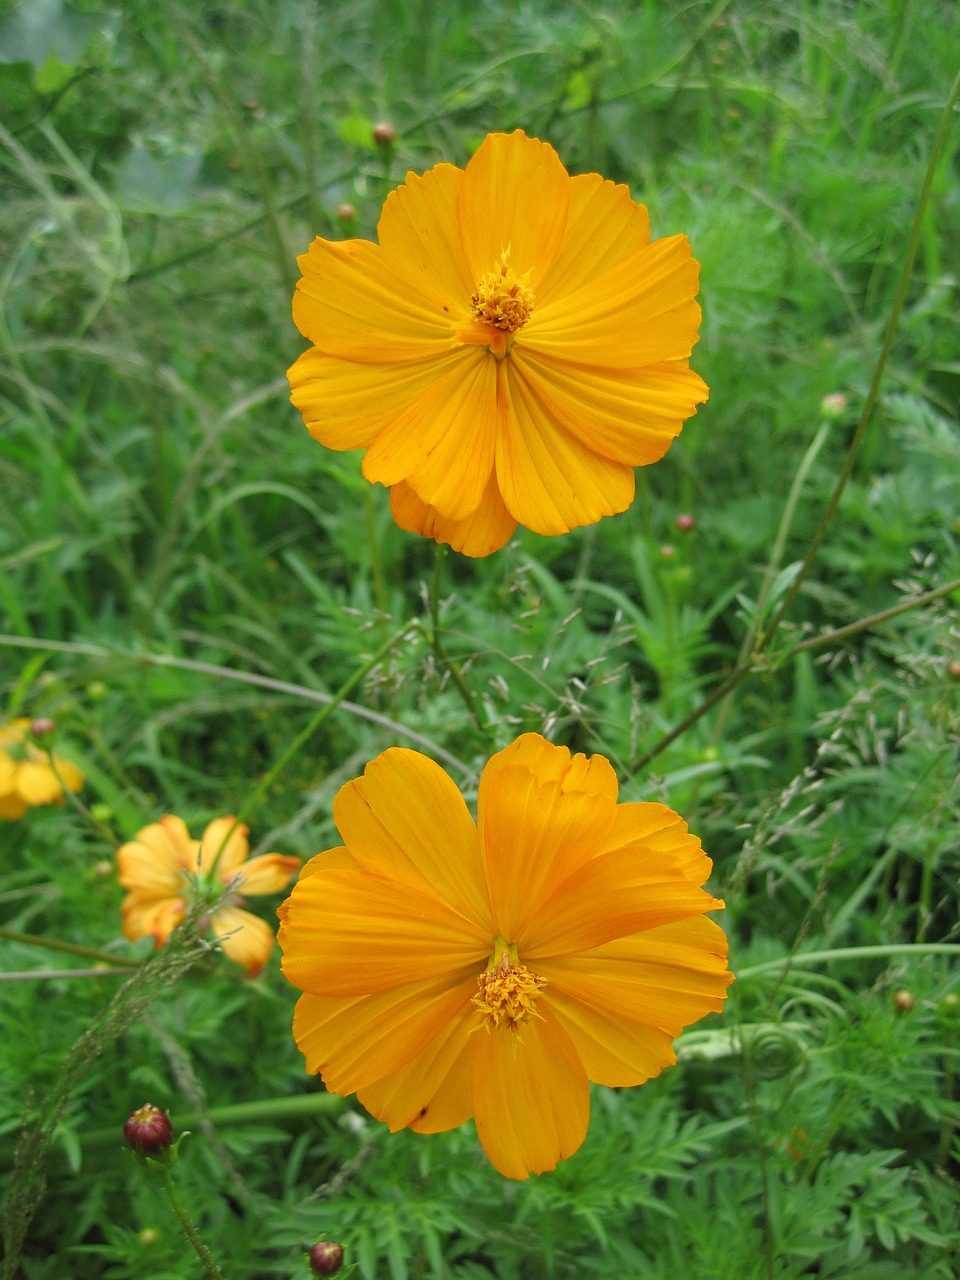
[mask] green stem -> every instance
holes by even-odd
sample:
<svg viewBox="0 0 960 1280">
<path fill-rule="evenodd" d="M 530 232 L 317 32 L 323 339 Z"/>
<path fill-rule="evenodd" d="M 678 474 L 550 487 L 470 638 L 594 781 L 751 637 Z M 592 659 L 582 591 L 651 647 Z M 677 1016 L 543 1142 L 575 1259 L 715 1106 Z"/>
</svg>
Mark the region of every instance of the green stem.
<svg viewBox="0 0 960 1280">
<path fill-rule="evenodd" d="M 478 730 L 485 733 L 487 728 L 478 710 L 474 696 L 465 681 L 459 665 L 447 654 L 440 637 L 440 592 L 446 548 L 444 544 L 438 543 L 436 547 L 433 575 L 429 598 L 430 616 L 430 642 L 439 666 L 447 670 L 465 705 L 470 716 Z"/>
<path fill-rule="evenodd" d="M 805 640 L 792 647 L 787 655 L 788 658 L 799 652 L 830 644 L 867 629 L 960 590 L 960 577 L 919 596 L 914 597 L 898 605 L 832 631 Z"/>
<path fill-rule="evenodd" d="M 0 938 L 19 943 L 58 952 L 62 952 L 96 960 L 105 964 L 125 968 L 136 969 L 140 967 L 140 962 L 88 947 L 64 941 L 21 932 L 0 926 Z"/>
<path fill-rule="evenodd" d="M 736 974 L 738 982 L 767 973 L 774 973 L 785 967 L 800 968 L 828 963 L 833 961 L 856 960 L 902 956 L 937 955 L 960 957 L 960 944 L 936 943 L 912 944 L 907 943 L 831 949 L 801 953 L 747 967 Z"/>
<path fill-rule="evenodd" d="M 166 1195 L 184 1233 L 197 1254 L 207 1276 L 214 1280 L 223 1280 L 222 1274 L 214 1262 L 211 1255 L 199 1236 L 186 1212 L 168 1169 L 163 1168 L 163 1181 Z"/>
</svg>

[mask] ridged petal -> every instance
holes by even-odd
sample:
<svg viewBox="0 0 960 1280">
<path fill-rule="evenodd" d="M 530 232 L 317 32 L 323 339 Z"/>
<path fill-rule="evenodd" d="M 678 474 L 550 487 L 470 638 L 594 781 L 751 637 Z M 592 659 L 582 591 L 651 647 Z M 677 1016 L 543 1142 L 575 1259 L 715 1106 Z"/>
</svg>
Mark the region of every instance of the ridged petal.
<svg viewBox="0 0 960 1280">
<path fill-rule="evenodd" d="M 407 270 L 403 263 L 383 251 L 380 246 L 361 240 L 335 242 L 317 238 L 298 260 L 303 275 L 297 286 L 293 302 L 293 319 L 302 334 L 329 355 L 374 364 L 428 359 L 452 348 L 454 304 Z"/>
<path fill-rule="evenodd" d="M 489 956 L 492 938 L 490 931 L 478 928 L 427 892 L 374 874 L 323 869 L 297 883 L 287 904 L 280 937 L 284 950 L 283 971 L 289 981 L 302 990 L 325 995 L 360 996 L 388 990 L 425 980 L 429 976 L 460 975 L 469 970 L 479 972 Z"/>
<path fill-rule="evenodd" d="M 652 802 L 623 803 L 618 808 L 615 822 L 605 842 L 603 853 L 618 850 L 632 850 L 644 856 L 665 856 L 697 885 L 703 885 L 712 870 L 712 861 L 704 852 L 699 838 L 689 832 L 688 824 L 674 811 L 664 804 Z"/>
<path fill-rule="evenodd" d="M 516 131 L 511 134 L 489 134 L 466 166 L 459 193 L 458 212 L 463 251 L 475 285 L 484 274 L 491 272 L 504 250 L 509 249 L 509 263 L 520 276 L 530 271 L 529 283 L 535 292 L 557 258 L 565 231 L 569 201 L 569 177 L 553 147 Z"/>
<path fill-rule="evenodd" d="M 630 466 L 648 465 L 663 457 L 685 421 L 696 412 L 696 405 L 705 402 L 709 393 L 705 382 L 682 361 L 664 361 L 635 370 L 609 370 L 573 365 L 540 355 L 518 345 L 511 357 L 513 366 L 560 424 L 592 451 Z"/>
<path fill-rule="evenodd" d="M 633 500 L 636 485 L 631 467 L 596 454 L 565 429 L 523 377 L 522 365 L 512 364 L 505 384 L 507 407 L 497 444 L 496 461 L 497 480 L 505 505 L 518 522 L 540 534 L 557 535 L 627 509 Z"/>
<path fill-rule="evenodd" d="M 545 1003 L 541 1003 L 542 1018 L 531 1018 L 517 1033 L 506 1030 L 476 1032 L 473 1063 L 473 1101 L 478 1135 L 486 1153 L 496 1169 L 507 1178 L 520 1179 L 555 1168 L 558 1161 L 573 1154 L 583 1142 L 589 1122 L 589 1092 L 587 1076 L 573 1043 Z"/>
<path fill-rule="evenodd" d="M 492 554 L 508 542 L 516 530 L 517 521 L 507 510 L 500 495 L 495 475 L 491 474 L 480 505 L 470 515 L 458 520 L 448 519 L 422 500 L 410 486 L 402 482 L 391 488 L 391 511 L 398 526 L 407 532 L 416 533 L 451 546 L 454 550 L 471 558 L 480 558 Z"/>
<path fill-rule="evenodd" d="M 541 783 L 557 782 L 563 791 L 579 791 L 605 796 L 614 802 L 618 798 L 619 786 L 615 771 L 607 758 L 601 755 L 587 756 L 581 753 L 571 754 L 567 747 L 549 742 L 539 733 L 527 733 L 521 735 L 505 748 L 491 756 L 485 766 L 480 780 L 478 806 L 482 811 L 485 791 L 500 770 L 519 764 L 535 774 Z"/>
<path fill-rule="evenodd" d="M 694 300 L 698 287 L 699 264 L 692 258 L 686 236 L 680 235 L 656 241 L 620 265 L 593 280 L 578 291 L 535 306 L 530 319 L 517 338 L 529 351 L 571 363 L 609 370 L 634 369 L 661 361 L 688 358 L 697 339 L 701 310 Z"/>
<path fill-rule="evenodd" d="M 322 445 L 337 450 L 365 449 L 371 445 L 379 433 L 443 379 L 451 368 L 462 363 L 465 353 L 444 351 L 429 360 L 396 364 L 373 364 L 341 359 L 312 348 L 302 354 L 287 373 L 291 388 L 291 401 L 301 412 L 308 430 Z"/>
<path fill-rule="evenodd" d="M 621 1016 L 572 998 L 555 986 L 548 986 L 544 999 L 570 1037 L 584 1066 L 588 1079 L 595 1083 L 612 1087 L 636 1086 L 659 1074 L 664 1066 L 671 1065 L 676 1062 L 672 1036 L 656 1027 L 628 1021 Z"/>
<path fill-rule="evenodd" d="M 537 292 L 536 304 L 543 305 L 577 291 L 599 275 L 604 274 L 649 244 L 650 226 L 646 208 L 632 201 L 627 187 L 603 180 L 598 174 L 592 173 L 569 178 L 569 210 L 559 255 Z"/>
<path fill-rule="evenodd" d="M 389 748 L 365 766 L 364 775 L 345 784 L 334 799 L 332 815 L 350 852 L 365 870 L 412 887 L 422 893 L 439 900 L 474 923 L 492 938 L 492 919 L 483 873 L 476 825 L 456 784 L 438 764 L 419 752 L 404 748 Z"/>
<path fill-rule="evenodd" d="M 367 1089 L 429 1052 L 457 1022 L 462 1009 L 476 991 L 476 974 L 472 969 L 470 974 L 433 977 L 373 995 L 346 998 L 308 993 L 300 997 L 294 1014 L 293 1033 L 310 1074 L 321 1074 L 328 1090 L 345 1095 Z"/>
<path fill-rule="evenodd" d="M 455 314 L 455 300 L 461 301 L 460 315 L 466 316 L 475 284 L 463 253 L 458 226 L 457 203 L 464 172 L 452 164 L 440 163 L 421 176 L 408 172 L 405 183 L 387 196 L 377 228 L 379 244 L 392 258 L 404 263 L 410 272 L 451 301 L 451 314 Z"/>
<path fill-rule="evenodd" d="M 484 865 L 498 931 L 508 942 L 517 942 L 534 929 L 544 903 L 579 866 L 593 858 L 613 824 L 616 805 L 608 795 L 565 789 L 556 781 L 541 782 L 537 774 L 521 764 L 499 768 L 483 787 L 480 803 L 480 831 Z"/>
<path fill-rule="evenodd" d="M 248 977 L 255 977 L 268 962 L 274 943 L 274 933 L 263 920 L 237 907 L 226 905 L 219 908 L 210 918 L 210 927 L 228 958 L 244 967 Z"/>
<path fill-rule="evenodd" d="M 448 519 L 464 519 L 479 507 L 493 469 L 499 415 L 496 360 L 480 348 L 464 348 L 445 362 L 446 374 L 377 435 L 363 459 L 363 474 L 368 480 L 390 486 L 402 481 L 409 483 L 422 499 Z"/>
<path fill-rule="evenodd" d="M 237 868 L 235 874 L 243 877 L 237 890 L 245 896 L 252 896 L 276 893 L 284 889 L 301 868 L 301 860 L 295 857 L 276 854 L 265 854 L 248 860 Z"/>
</svg>

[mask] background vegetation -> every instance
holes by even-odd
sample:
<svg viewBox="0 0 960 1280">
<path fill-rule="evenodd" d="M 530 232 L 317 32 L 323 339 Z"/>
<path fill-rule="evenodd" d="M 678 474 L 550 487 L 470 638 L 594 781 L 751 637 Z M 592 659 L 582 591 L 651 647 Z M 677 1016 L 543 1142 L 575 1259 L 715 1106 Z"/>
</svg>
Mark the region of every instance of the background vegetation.
<svg viewBox="0 0 960 1280">
<path fill-rule="evenodd" d="M 930 593 L 960 577 L 957 291 L 960 209 L 954 121 L 923 218 L 917 264 L 864 448 L 813 570 L 751 675 L 662 750 L 662 742 L 745 657 L 787 590 L 836 481 L 876 365 L 941 111 L 960 62 L 960 12 L 944 0 L 658 2 L 303 0 L 183 3 L 30 0 L 0 7 L 0 599 L 2 715 L 52 716 L 59 750 L 85 770 L 84 808 L 38 809 L 0 828 L 0 925 L 140 960 L 150 948 L 122 941 L 113 850 L 160 813 L 179 813 L 197 834 L 211 817 L 237 811 L 315 711 L 405 620 L 426 615 L 435 548 L 394 528 L 384 492 L 361 481 L 357 457 L 321 450 L 288 402 L 283 371 L 304 347 L 289 318 L 296 257 L 315 234 L 372 236 L 384 194 L 405 175 L 444 159 L 463 164 L 487 130 L 520 127 L 553 143 L 568 167 L 628 182 L 661 236 L 685 230 L 702 265 L 703 332 L 694 360 L 712 395 L 662 463 L 641 473 L 631 511 L 558 540 L 525 533 L 485 562 L 447 556 L 439 599 L 440 650 L 427 623 L 392 653 L 271 783 L 250 818 L 256 847 L 307 856 L 337 841 L 329 812 L 334 791 L 387 744 L 421 745 L 471 793 L 485 756 L 526 728 L 614 760 L 627 799 L 662 798 L 685 815 L 713 856 L 737 980 L 727 1010 L 682 1038 L 679 1066 L 637 1091 L 598 1090 L 586 1145 L 554 1174 L 508 1185 L 486 1164 L 471 1129 L 431 1138 L 389 1134 L 350 1103 L 318 1096 L 289 1033 L 294 999 L 275 963 L 255 982 L 217 955 L 207 955 L 120 1035 L 102 1037 L 57 1126 L 21 1269 L 25 1277 L 194 1277 L 199 1271 L 153 1181 L 121 1146 L 122 1120 L 148 1098 L 194 1129 L 175 1174 L 191 1213 L 228 1277 L 304 1276 L 304 1250 L 319 1236 L 340 1239 L 363 1280 L 599 1278 L 952 1277 L 960 1272 L 956 958 L 958 935 L 959 591 L 842 637 L 829 633 Z M 1 937 L 0 1174 L 7 1181 L 20 1120 L 40 1114 L 71 1046 L 108 1002 L 123 976 L 11 979 L 84 962 Z M 442 656 L 460 661 L 482 725 L 473 724 Z M 392 122 L 396 143 L 377 148 L 371 125 Z M 788 493 L 795 483 L 793 521 L 777 541 Z"/>
</svg>

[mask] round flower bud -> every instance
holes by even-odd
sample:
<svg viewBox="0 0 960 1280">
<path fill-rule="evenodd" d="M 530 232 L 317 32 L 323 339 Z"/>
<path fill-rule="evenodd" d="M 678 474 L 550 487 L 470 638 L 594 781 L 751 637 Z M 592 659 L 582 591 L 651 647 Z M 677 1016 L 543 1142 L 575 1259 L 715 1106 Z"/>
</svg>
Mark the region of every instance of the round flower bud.
<svg viewBox="0 0 960 1280">
<path fill-rule="evenodd" d="M 34 740 L 41 743 L 52 737 L 55 732 L 55 723 L 51 718 L 41 717 L 32 721 L 30 725 L 30 734 Z"/>
<path fill-rule="evenodd" d="M 906 989 L 902 989 L 894 992 L 891 998 L 894 1009 L 899 1013 L 909 1013 L 914 1007 L 916 1002 L 914 994 Z"/>
<path fill-rule="evenodd" d="M 132 1113 L 125 1123 L 123 1129 L 124 1135 L 131 1148 L 140 1155 L 155 1156 L 161 1154 L 170 1148 L 173 1138 L 172 1126 L 169 1117 L 162 1109 L 148 1102 Z"/>
<path fill-rule="evenodd" d="M 674 546 L 670 544 L 665 544 L 660 546 L 658 554 L 663 559 L 667 560 L 672 558 L 676 554 L 676 550 Z"/>
<path fill-rule="evenodd" d="M 337 220 L 343 223 L 352 223 L 356 217 L 356 210 L 353 204 L 347 202 L 343 202 L 337 206 L 336 213 Z"/>
<path fill-rule="evenodd" d="M 845 415 L 848 407 L 848 398 L 843 392 L 835 392 L 824 396 L 821 402 L 821 416 L 825 419 L 831 421 L 841 420 Z"/>
<path fill-rule="evenodd" d="M 954 659 L 949 662 L 947 666 L 947 677 L 952 681 L 960 681 L 960 660 Z"/>
<path fill-rule="evenodd" d="M 673 522 L 675 528 L 681 532 L 688 532 L 692 530 L 696 527 L 696 520 L 690 513 L 680 513 L 675 518 Z"/>
<path fill-rule="evenodd" d="M 396 128 L 390 123 L 385 121 L 381 121 L 374 124 L 372 132 L 374 141 L 378 147 L 385 149 L 393 145 L 396 139 Z"/>
<path fill-rule="evenodd" d="M 344 1252 L 343 1246 L 337 1242 L 320 1241 L 314 1244 L 310 1251 L 309 1259 L 311 1269 L 315 1275 L 324 1277 L 333 1275 L 339 1270 L 343 1260 Z"/>
</svg>

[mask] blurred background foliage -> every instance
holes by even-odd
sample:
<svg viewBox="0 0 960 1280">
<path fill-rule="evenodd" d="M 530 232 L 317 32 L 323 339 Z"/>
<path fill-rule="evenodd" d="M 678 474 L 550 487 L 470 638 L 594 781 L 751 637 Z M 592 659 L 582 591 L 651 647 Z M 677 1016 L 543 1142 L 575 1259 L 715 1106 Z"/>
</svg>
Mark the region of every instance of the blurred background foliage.
<svg viewBox="0 0 960 1280">
<path fill-rule="evenodd" d="M 383 197 L 409 170 L 466 160 L 487 131 L 521 128 L 552 143 L 571 172 L 601 171 L 648 205 L 655 236 L 686 232 L 702 265 L 703 331 L 693 361 L 712 394 L 661 464 L 640 473 L 631 511 L 558 540 L 525 533 L 485 562 L 446 557 L 439 622 L 484 721 L 475 728 L 444 665 L 418 632 L 353 697 L 365 713 L 342 707 L 278 778 L 251 819 L 255 845 L 306 856 L 337 841 L 329 810 L 335 789 L 387 745 L 421 741 L 472 795 L 483 758 L 526 728 L 614 760 L 626 798 L 661 798 L 683 813 L 713 856 L 738 981 L 725 1014 L 683 1038 L 678 1067 L 638 1091 L 597 1091 L 588 1143 L 555 1174 L 508 1186 L 486 1165 L 469 1130 L 429 1139 L 389 1134 L 346 1102 L 295 1120 L 265 1104 L 314 1092 L 288 1031 L 293 999 L 275 965 L 254 983 L 213 955 L 99 1059 L 60 1127 L 47 1198 L 33 1225 L 24 1276 L 190 1277 L 197 1270 L 151 1187 L 119 1148 L 121 1122 L 146 1097 L 194 1120 L 177 1177 L 211 1247 L 231 1277 L 305 1274 L 302 1252 L 321 1233 L 341 1239 L 363 1279 L 599 1277 L 949 1277 L 958 1274 L 956 967 L 907 945 L 958 942 L 959 592 L 833 644 L 794 647 L 960 577 L 957 291 L 960 207 L 955 123 L 934 182 L 915 272 L 879 405 L 827 541 L 764 668 L 642 768 L 640 763 L 732 668 L 754 622 L 768 620 L 823 511 L 871 381 L 940 111 L 960 61 L 960 14 L 946 1 L 558 1 L 256 0 L 202 4 L 27 0 L 0 4 L 0 624 L 3 713 L 53 717 L 60 751 L 84 768 L 86 810 L 39 810 L 0 829 L 0 924 L 138 957 L 121 938 L 113 848 L 159 814 L 177 812 L 193 827 L 239 807 L 313 713 L 404 620 L 426 613 L 435 548 L 394 528 L 384 492 L 361 481 L 357 456 L 321 450 L 289 404 L 283 372 L 305 346 L 289 319 L 297 256 L 315 235 L 373 237 Z M 117 984 L 106 978 L 1 982 L 0 1131 L 12 1142 L 31 1086 L 41 1098 L 65 1052 Z M 808 467 L 780 564 L 770 564 L 786 497 L 802 463 Z M 7 972 L 43 967 L 44 952 L 0 940 Z M 803 952 L 900 945 L 902 952 L 806 963 Z M 218 1107 L 262 1103 L 255 1119 L 217 1121 Z M 202 664 L 282 684 L 243 684 Z M 394 126 L 392 143 L 374 142 L 376 122 Z"/>
</svg>

